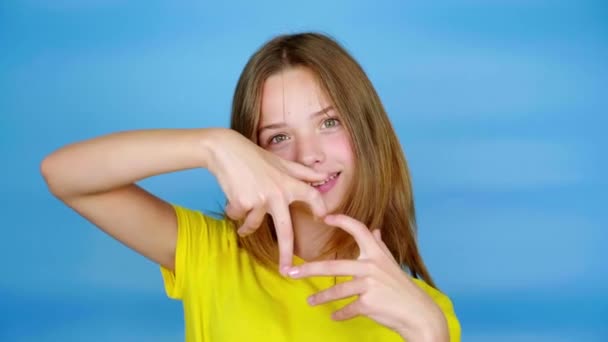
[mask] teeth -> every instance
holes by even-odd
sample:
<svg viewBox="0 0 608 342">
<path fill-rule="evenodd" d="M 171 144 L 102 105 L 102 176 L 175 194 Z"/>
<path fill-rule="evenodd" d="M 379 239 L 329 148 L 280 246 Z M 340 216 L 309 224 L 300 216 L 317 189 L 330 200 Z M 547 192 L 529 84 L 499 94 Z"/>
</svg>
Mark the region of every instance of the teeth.
<svg viewBox="0 0 608 342">
<path fill-rule="evenodd" d="M 336 173 L 329 177 L 325 180 L 317 182 L 309 183 L 308 184 L 314 187 L 316 187 L 320 186 L 337 177 L 338 173 Z"/>
</svg>

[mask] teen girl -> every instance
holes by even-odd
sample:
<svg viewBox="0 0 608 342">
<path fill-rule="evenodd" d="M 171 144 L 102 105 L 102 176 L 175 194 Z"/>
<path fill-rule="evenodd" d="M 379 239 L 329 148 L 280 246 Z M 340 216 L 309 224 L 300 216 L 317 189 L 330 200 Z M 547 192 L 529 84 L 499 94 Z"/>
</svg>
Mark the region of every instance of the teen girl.
<svg viewBox="0 0 608 342">
<path fill-rule="evenodd" d="M 186 341 L 460 341 L 460 326 L 449 298 L 437 290 L 417 248 L 413 192 L 408 169 L 401 147 L 378 96 L 362 68 L 336 41 L 322 34 L 304 33 L 276 37 L 261 47 L 249 60 L 241 75 L 234 94 L 230 129 L 216 128 L 139 130 L 115 133 L 62 147 L 44 159 L 40 168 L 51 192 L 67 205 L 114 238 L 160 265 L 167 296 L 183 301 Z M 227 198 L 225 216 L 218 218 L 162 200 L 135 184 L 150 176 L 194 168 L 206 168 L 215 176 Z"/>
</svg>

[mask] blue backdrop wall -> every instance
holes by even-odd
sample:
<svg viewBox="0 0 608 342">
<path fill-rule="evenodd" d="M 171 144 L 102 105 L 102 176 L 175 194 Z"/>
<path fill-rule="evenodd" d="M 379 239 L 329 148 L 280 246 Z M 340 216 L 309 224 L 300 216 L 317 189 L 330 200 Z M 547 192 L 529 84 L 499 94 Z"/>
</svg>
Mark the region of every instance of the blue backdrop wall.
<svg viewBox="0 0 608 342">
<path fill-rule="evenodd" d="M 0 182 L 2 222 L 0 296 L 0 341 L 174 341 L 183 339 L 183 321 L 180 303 L 166 299 L 158 268 L 87 223 L 49 194 L 39 173 L 39 163 L 46 154 L 67 143 L 115 131 L 142 128 L 227 126 L 232 92 L 240 71 L 253 51 L 273 35 L 306 30 L 323 31 L 337 38 L 361 63 L 377 88 L 401 140 L 413 174 L 422 252 L 438 284 L 453 300 L 463 328 L 463 341 L 608 341 L 608 309 L 605 200 L 606 140 L 603 136 L 608 112 L 608 7 L 603 1 L 451 1 L 446 4 L 403 1 L 352 2 L 146 1 L 9 0 L 0 2 L 0 147 L 2 162 Z M 170 201 L 201 209 L 217 209 L 223 196 L 213 177 L 203 169 L 150 178 L 141 185 Z"/>
</svg>

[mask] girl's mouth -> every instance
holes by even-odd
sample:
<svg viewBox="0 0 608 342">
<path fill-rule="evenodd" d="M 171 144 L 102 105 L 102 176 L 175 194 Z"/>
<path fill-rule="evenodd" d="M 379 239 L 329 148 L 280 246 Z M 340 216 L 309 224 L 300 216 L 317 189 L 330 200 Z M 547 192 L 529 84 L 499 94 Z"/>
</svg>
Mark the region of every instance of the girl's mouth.
<svg viewBox="0 0 608 342">
<path fill-rule="evenodd" d="M 336 183 L 341 173 L 342 172 L 338 172 L 331 175 L 326 179 L 322 181 L 312 183 L 308 183 L 322 193 L 325 193 L 329 191 Z"/>
</svg>

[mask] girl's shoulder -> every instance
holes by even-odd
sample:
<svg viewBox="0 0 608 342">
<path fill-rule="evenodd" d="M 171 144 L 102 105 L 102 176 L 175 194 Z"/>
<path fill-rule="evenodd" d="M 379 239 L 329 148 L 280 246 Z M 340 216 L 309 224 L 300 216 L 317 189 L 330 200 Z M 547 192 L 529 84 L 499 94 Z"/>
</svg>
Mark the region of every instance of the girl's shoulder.
<svg viewBox="0 0 608 342">
<path fill-rule="evenodd" d="M 431 286 L 424 281 L 416 278 L 412 278 L 415 284 L 416 284 L 431 297 L 433 301 L 437 304 L 442 311 L 446 319 L 448 326 L 451 341 L 460 341 L 461 329 L 460 324 L 455 312 L 454 306 L 451 299 L 447 295 L 435 288 Z M 454 337 L 458 337 L 457 339 Z"/>
<path fill-rule="evenodd" d="M 194 209 L 175 204 L 172 204 L 176 214 L 178 230 L 178 235 L 189 240 L 193 243 L 203 243 L 208 245 L 208 247 L 214 247 L 222 249 L 231 247 L 236 241 L 236 231 L 234 227 L 233 221 L 226 217 L 222 213 L 208 212 L 203 212 L 202 210 Z"/>
</svg>

